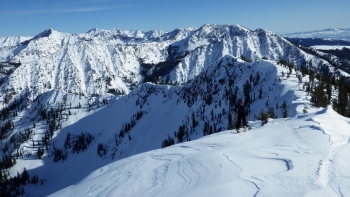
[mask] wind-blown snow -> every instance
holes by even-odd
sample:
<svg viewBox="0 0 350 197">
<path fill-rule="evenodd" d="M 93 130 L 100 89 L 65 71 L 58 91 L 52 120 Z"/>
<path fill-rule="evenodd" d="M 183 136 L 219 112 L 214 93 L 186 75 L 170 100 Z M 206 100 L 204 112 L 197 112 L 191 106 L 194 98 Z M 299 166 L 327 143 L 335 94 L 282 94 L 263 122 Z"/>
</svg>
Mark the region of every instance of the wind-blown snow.
<svg viewBox="0 0 350 197">
<path fill-rule="evenodd" d="M 253 123 L 256 128 L 241 134 L 231 134 L 231 131 L 226 131 L 201 138 L 197 140 L 176 145 L 166 148 L 152 151 L 133 156 L 107 165 L 96 170 L 80 181 L 49 196 L 350 196 L 350 175 L 349 158 L 350 120 L 338 115 L 330 107 L 313 113 L 305 114 L 300 114 L 292 118 L 272 120 L 267 126 L 259 127 L 257 122 Z"/>
<path fill-rule="evenodd" d="M 162 149 L 159 149 L 160 143 L 166 137 L 166 133 L 172 133 L 174 126 L 181 124 L 183 116 L 188 113 L 185 105 L 178 105 L 174 99 L 167 100 L 159 90 L 157 95 L 151 94 L 145 107 L 150 109 L 133 129 L 131 143 L 123 142 L 122 153 L 117 152 L 116 156 L 120 159 L 114 162 L 109 158 L 102 159 L 96 156 L 96 144 L 100 142 L 113 141 L 114 131 L 133 114 L 132 110 L 136 92 L 141 97 L 147 96 L 147 91 L 135 90 L 131 95 L 111 100 L 108 106 L 88 112 L 83 109 L 71 110 L 78 113 L 67 121 L 54 139 L 56 145 L 62 144 L 67 132 L 76 131 L 87 131 L 99 137 L 93 148 L 89 148 L 87 152 L 71 156 L 64 162 L 53 163 L 49 157 L 33 161 L 19 160 L 12 173 L 26 167 L 31 174 L 36 174 L 49 180 L 42 186 L 26 186 L 26 191 L 37 196 L 180 196 L 316 196 L 350 196 L 350 169 L 348 165 L 350 158 L 347 153 L 350 149 L 350 119 L 340 116 L 329 107 L 324 109 L 311 107 L 306 95 L 293 75 L 289 80 L 282 80 L 280 88 L 274 87 L 276 91 L 269 93 L 272 99 L 276 93 L 275 99 L 280 103 L 288 97 L 290 118 L 270 119 L 268 125 L 260 126 L 260 121 L 253 121 L 252 115 L 248 116 L 253 129 L 245 133 L 235 134 L 235 131 L 224 131 Z M 261 61 L 255 68 L 261 72 L 276 75 L 288 69 L 268 61 Z M 257 112 L 266 100 L 257 101 L 252 104 L 252 113 Z M 169 91 L 170 97 L 174 97 L 174 87 L 163 86 L 163 91 Z M 67 99 L 75 103 L 85 101 L 76 96 Z M 59 100 L 65 94 L 57 93 L 51 103 Z M 272 77 L 267 77 L 265 83 L 270 84 L 269 80 L 274 81 Z M 307 113 L 302 112 L 307 109 Z"/>
</svg>

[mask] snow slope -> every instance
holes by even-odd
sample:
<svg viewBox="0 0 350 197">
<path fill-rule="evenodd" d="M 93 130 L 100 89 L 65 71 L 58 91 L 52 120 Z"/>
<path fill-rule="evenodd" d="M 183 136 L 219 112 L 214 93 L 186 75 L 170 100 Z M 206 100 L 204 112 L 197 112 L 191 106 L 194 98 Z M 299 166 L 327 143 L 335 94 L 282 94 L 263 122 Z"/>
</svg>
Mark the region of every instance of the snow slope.
<svg viewBox="0 0 350 197">
<path fill-rule="evenodd" d="M 118 97 L 109 96 L 110 102 L 108 106 L 88 110 L 86 103 L 91 102 L 80 96 L 72 95 L 66 98 L 74 106 L 82 102 L 84 107 L 71 109 L 72 115 L 63 124 L 63 129 L 56 132 L 52 141 L 57 148 L 61 148 L 68 132 L 72 133 L 89 132 L 95 137 L 92 145 L 84 152 L 77 154 L 70 153 L 66 161 L 53 162 L 51 153 L 53 149 L 52 145 L 41 160 L 30 157 L 17 160 L 17 164 L 10 172 L 14 174 L 26 167 L 29 172 L 47 180 L 43 185 L 25 185 L 26 191 L 35 196 L 115 196 L 230 196 L 278 196 L 282 194 L 289 196 L 346 196 L 349 192 L 349 169 L 346 164 L 350 159 L 348 155 L 350 134 L 350 120 L 335 113 L 331 108 L 321 109 L 313 108 L 308 100 L 308 96 L 303 90 L 294 74 L 273 85 L 277 76 L 283 72 L 287 73 L 287 68 L 277 65 L 272 61 L 262 61 L 258 63 L 250 63 L 251 67 L 267 77 L 251 91 L 256 92 L 262 85 L 268 94 L 252 103 L 252 113 L 249 117 L 253 130 L 237 135 L 226 130 L 202 137 L 202 125 L 198 126 L 190 135 L 191 141 L 177 144 L 167 148 L 159 149 L 162 141 L 169 135 L 173 136 L 179 125 L 188 122 L 187 118 L 199 103 L 190 108 L 176 95 L 182 86 L 156 86 L 148 83 L 126 96 Z M 260 126 L 260 121 L 254 121 L 253 115 L 263 108 L 267 98 L 270 98 L 269 106 L 273 106 L 286 100 L 289 104 L 289 118 L 270 119 L 268 125 Z M 130 132 L 131 142 L 126 138 L 117 138 L 122 143 L 114 147 L 114 140 L 121 127 L 140 107 L 134 103 L 145 101 L 142 108 L 145 113 Z M 46 103 L 51 105 L 62 100 L 66 93 L 55 91 L 46 95 Z M 111 146 L 106 157 L 98 157 L 96 151 L 99 142 Z M 35 149 L 31 151 L 31 141 L 22 145 L 23 149 L 35 153 Z M 235 83 L 242 84 L 248 76 L 241 76 Z M 215 109 L 212 104 L 205 108 L 209 118 L 211 109 Z M 33 139 L 41 139 L 40 129 Z M 26 128 L 33 123 L 23 123 L 22 128 Z M 280 117 L 280 110 L 276 110 L 276 114 Z M 238 69 L 239 62 L 232 69 Z M 268 91 L 270 86 L 274 90 Z M 40 128 L 39 123 L 35 129 Z M 306 75 L 303 80 L 308 80 Z M 224 77 L 219 75 L 218 79 Z M 305 108 L 308 112 L 304 113 Z"/>
<path fill-rule="evenodd" d="M 33 38 L 31 37 L 25 37 L 21 36 L 19 37 L 12 37 L 0 38 L 0 47 L 9 47 L 19 45 L 21 43 L 29 40 Z"/>
<path fill-rule="evenodd" d="M 194 141 L 178 144 L 167 148 L 151 151 L 130 157 L 104 166 L 92 172 L 87 177 L 49 196 L 167 196 L 288 196 L 350 196 L 350 168 L 348 164 L 350 159 L 348 152 L 350 148 L 349 140 L 350 134 L 350 120 L 340 116 L 330 108 L 325 108 L 312 113 L 300 114 L 292 118 L 271 120 L 266 126 L 260 127 L 258 122 L 253 122 L 255 128 L 245 133 L 231 135 L 231 131 L 226 131 L 201 138 Z"/>
</svg>

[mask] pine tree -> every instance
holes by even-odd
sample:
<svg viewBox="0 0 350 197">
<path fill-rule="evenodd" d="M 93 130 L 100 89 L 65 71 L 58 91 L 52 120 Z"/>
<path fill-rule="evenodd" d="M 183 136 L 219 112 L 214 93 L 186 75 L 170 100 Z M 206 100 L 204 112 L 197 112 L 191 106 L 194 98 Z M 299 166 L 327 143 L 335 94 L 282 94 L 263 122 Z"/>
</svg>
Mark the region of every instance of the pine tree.
<svg viewBox="0 0 350 197">
<path fill-rule="evenodd" d="M 326 94 L 326 92 L 324 92 L 324 85 L 322 84 L 318 84 L 320 85 L 315 85 L 314 90 L 311 94 L 311 102 L 317 107 L 326 107 L 328 104 L 328 98 Z"/>
<path fill-rule="evenodd" d="M 283 118 L 287 118 L 288 116 L 288 106 L 286 102 L 287 101 L 284 101 L 281 107 L 282 110 L 282 114 Z"/>
<path fill-rule="evenodd" d="M 168 147 L 169 146 L 174 145 L 174 141 L 169 135 L 168 133 L 168 138 L 163 141 L 162 144 L 162 148 Z"/>
<path fill-rule="evenodd" d="M 22 173 L 21 178 L 20 177 L 21 184 L 25 185 L 28 180 L 29 182 L 29 175 L 25 167 Z"/>
<path fill-rule="evenodd" d="M 251 103 L 250 96 L 251 85 L 250 84 L 248 80 L 247 79 L 244 85 L 243 84 L 243 88 L 245 99 L 245 103 Z"/>
<path fill-rule="evenodd" d="M 348 96 L 349 92 L 348 91 L 347 85 L 345 77 L 341 77 L 339 80 L 338 85 L 339 83 L 338 92 L 339 90 L 338 96 L 338 100 L 337 105 L 338 113 L 339 113 L 344 116 L 348 115 L 347 114 L 347 110 L 349 110 L 348 101 L 349 101 Z"/>
<path fill-rule="evenodd" d="M 185 134 L 185 126 L 183 125 L 179 127 L 178 130 L 176 137 L 177 137 L 179 142 L 182 143 L 183 142 L 183 138 Z"/>
<path fill-rule="evenodd" d="M 255 86 L 259 83 L 260 79 L 260 73 L 257 71 L 255 75 L 254 86 Z"/>
<path fill-rule="evenodd" d="M 39 147 L 37 151 L 37 155 L 40 160 L 41 158 L 44 153 L 44 151 Z"/>
<path fill-rule="evenodd" d="M 270 107 L 269 106 L 268 111 L 267 113 L 269 118 L 275 118 L 276 114 L 275 116 L 274 108 L 272 107 Z"/>
<path fill-rule="evenodd" d="M 259 90 L 259 93 L 258 98 L 261 99 L 262 99 L 263 90 L 262 89 L 262 85 Z"/>
<path fill-rule="evenodd" d="M 263 108 L 262 108 L 259 113 L 258 121 L 259 120 L 261 120 L 261 124 L 262 126 L 266 124 L 267 124 L 268 120 L 268 114 L 266 113 L 265 112 Z"/>
</svg>

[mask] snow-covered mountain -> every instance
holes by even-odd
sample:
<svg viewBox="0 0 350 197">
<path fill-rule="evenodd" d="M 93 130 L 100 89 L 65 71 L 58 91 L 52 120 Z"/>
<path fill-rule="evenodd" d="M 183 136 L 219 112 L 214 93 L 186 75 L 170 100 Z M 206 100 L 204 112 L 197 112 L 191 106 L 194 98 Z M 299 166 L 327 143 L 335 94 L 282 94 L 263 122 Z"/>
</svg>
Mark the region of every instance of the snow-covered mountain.
<svg viewBox="0 0 350 197">
<path fill-rule="evenodd" d="M 0 81 L 0 106 L 3 129 L 1 133 L 2 157 L 12 155 L 16 160 L 16 164 L 3 163 L 12 177 L 26 169 L 30 175 L 38 175 L 41 185 L 25 185 L 26 192 L 39 196 L 46 196 L 80 181 L 89 173 L 116 160 L 121 160 L 134 155 L 168 146 L 174 143 L 178 144 L 230 129 L 234 128 L 234 116 L 232 111 L 237 98 L 244 98 L 251 106 L 250 122 L 258 128 L 261 111 L 274 110 L 274 118 L 304 116 L 301 114 L 318 111 L 309 101 L 310 95 L 304 91 L 310 78 L 298 71 L 302 67 L 326 70 L 338 77 L 349 75 L 338 67 L 341 63 L 336 57 L 320 58 L 320 53 L 311 53 L 294 45 L 279 35 L 264 29 L 251 30 L 239 25 L 220 25 L 206 24 L 199 28 L 176 29 L 172 32 L 152 31 L 146 32 L 115 29 L 107 30 L 93 29 L 83 34 L 68 34 L 49 29 L 32 38 L 7 46 L 0 47 L 0 70 L 2 75 Z"/>
<path fill-rule="evenodd" d="M 39 34 L 32 39 L 12 47 L 0 47 L 0 62 L 7 64 L 21 64 L 9 77 L 3 77 L 1 84 L 1 95 L 0 106 L 4 103 L 6 95 L 13 93 L 19 94 L 24 90 L 28 88 L 34 98 L 41 94 L 50 90 L 56 89 L 75 94 L 94 95 L 103 95 L 108 92 L 116 94 L 127 94 L 145 81 L 154 82 L 162 82 L 168 84 L 181 84 L 193 79 L 210 67 L 218 64 L 224 56 L 238 57 L 243 56 L 249 60 L 256 61 L 264 57 L 271 60 L 286 59 L 293 60 L 297 66 L 313 59 L 280 36 L 262 28 L 253 31 L 238 25 L 215 25 L 207 24 L 197 29 L 192 28 L 178 29 L 167 33 L 159 31 L 144 32 L 140 31 L 126 31 L 115 29 L 110 31 L 94 29 L 84 34 L 71 34 L 63 33 L 50 29 Z"/>
<path fill-rule="evenodd" d="M 0 38 L 0 47 L 9 47 L 16 46 L 22 43 L 23 42 L 27 41 L 33 38 L 31 37 L 19 36 L 21 37 L 14 37 Z"/>
<path fill-rule="evenodd" d="M 290 33 L 281 34 L 282 36 L 290 38 L 322 38 L 338 40 L 346 40 L 350 41 L 350 28 L 327 28 L 327 29 L 308 31 L 306 31 Z"/>
</svg>

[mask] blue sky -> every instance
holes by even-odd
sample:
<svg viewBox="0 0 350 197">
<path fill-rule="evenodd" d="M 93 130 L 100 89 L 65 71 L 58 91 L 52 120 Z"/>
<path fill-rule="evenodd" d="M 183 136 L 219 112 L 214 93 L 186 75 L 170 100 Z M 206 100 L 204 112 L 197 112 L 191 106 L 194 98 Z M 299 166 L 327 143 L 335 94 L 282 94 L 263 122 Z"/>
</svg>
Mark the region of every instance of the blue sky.
<svg viewBox="0 0 350 197">
<path fill-rule="evenodd" d="M 287 33 L 300 31 L 317 30 L 331 27 L 350 28 L 350 0 L 338 0 L 334 1 L 326 0 L 252 0 L 248 1 L 224 0 L 122 0 L 35 0 L 31 1 L 25 0 L 0 0 L 0 37 L 17 36 L 34 36 L 47 29 L 52 28 L 60 32 L 73 33 L 83 33 L 95 28 L 110 30 L 116 28 L 127 30 L 141 30 L 145 31 L 154 30 L 172 31 L 176 28 L 199 27 L 206 23 L 221 24 L 238 24 L 253 30 L 257 28 L 263 28 L 278 33 Z"/>
</svg>

